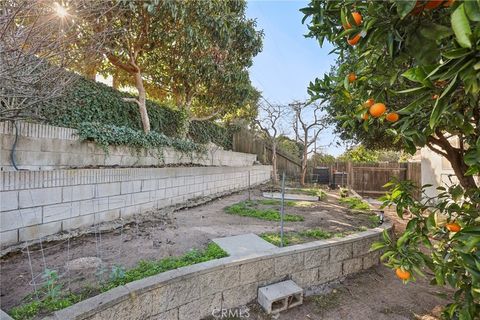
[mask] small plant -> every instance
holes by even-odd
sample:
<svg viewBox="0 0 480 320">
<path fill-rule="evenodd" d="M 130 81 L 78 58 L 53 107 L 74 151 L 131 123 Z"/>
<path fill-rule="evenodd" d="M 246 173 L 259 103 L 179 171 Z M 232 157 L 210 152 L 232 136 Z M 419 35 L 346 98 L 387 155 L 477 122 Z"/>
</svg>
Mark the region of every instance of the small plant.
<svg viewBox="0 0 480 320">
<path fill-rule="evenodd" d="M 362 211 L 369 211 L 370 209 L 370 205 L 366 202 L 358 198 L 352 197 L 348 197 L 344 198 L 338 199 L 341 204 L 347 205 L 350 209 Z"/>
<path fill-rule="evenodd" d="M 371 227 L 374 228 L 375 228 L 381 224 L 381 220 L 380 216 L 379 216 L 375 214 L 376 215 L 373 215 L 369 216 L 370 224 Z"/>
<path fill-rule="evenodd" d="M 214 243 L 209 243 L 204 250 L 199 250 L 193 249 L 181 256 L 177 257 L 170 257 L 154 261 L 140 261 L 134 268 L 124 271 L 122 277 L 117 277 L 108 281 L 102 288 L 102 291 L 107 291 L 115 287 L 164 272 L 186 266 L 221 258 L 228 256 L 227 253 Z"/>
<path fill-rule="evenodd" d="M 225 208 L 225 213 L 231 214 L 249 217 L 265 220 L 272 221 L 280 221 L 281 216 L 279 210 L 269 209 L 263 209 L 257 208 L 255 203 L 250 201 L 244 201 L 232 205 Z M 284 217 L 284 221 L 296 222 L 305 220 L 302 216 L 297 215 L 285 214 Z"/>
<path fill-rule="evenodd" d="M 303 231 L 293 231 L 284 233 L 284 246 L 308 242 L 310 241 L 317 240 L 332 238 L 333 236 L 331 233 L 320 229 L 310 229 Z M 278 246 L 281 244 L 281 240 L 280 233 L 274 232 L 267 232 L 269 233 L 264 233 L 259 236 L 266 241 Z"/>
<path fill-rule="evenodd" d="M 346 188 L 342 188 L 341 186 L 340 191 L 340 196 L 341 198 L 345 198 L 348 197 L 349 193 L 349 190 Z"/>
<path fill-rule="evenodd" d="M 117 279 L 121 279 L 125 277 L 125 268 L 122 266 L 118 265 L 114 265 L 113 267 L 112 265 L 111 271 L 109 276 L 109 280 L 112 281 L 116 281 Z"/>
<path fill-rule="evenodd" d="M 58 279 L 59 279 L 57 271 L 46 268 L 41 276 L 45 281 L 43 288 L 45 290 L 47 297 L 51 299 L 55 299 L 59 296 L 61 291 L 62 285 L 58 283 Z"/>
</svg>

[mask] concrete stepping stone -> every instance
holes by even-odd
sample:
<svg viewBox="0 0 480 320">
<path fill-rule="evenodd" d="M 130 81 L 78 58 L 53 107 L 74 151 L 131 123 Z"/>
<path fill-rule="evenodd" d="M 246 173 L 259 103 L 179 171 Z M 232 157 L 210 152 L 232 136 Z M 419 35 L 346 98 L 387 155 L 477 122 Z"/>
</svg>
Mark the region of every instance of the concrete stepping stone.
<svg viewBox="0 0 480 320">
<path fill-rule="evenodd" d="M 284 197 L 285 200 L 305 201 L 319 201 L 319 197 L 317 196 L 311 196 L 299 194 L 285 194 Z M 281 199 L 282 197 L 281 193 L 274 193 L 264 192 L 263 195 L 264 198 L 275 199 Z"/>
<path fill-rule="evenodd" d="M 258 236 L 252 233 L 240 235 L 213 239 L 213 241 L 231 256 L 238 257 L 247 256 L 254 253 L 259 253 L 274 249 L 278 247 L 264 240 Z"/>
</svg>

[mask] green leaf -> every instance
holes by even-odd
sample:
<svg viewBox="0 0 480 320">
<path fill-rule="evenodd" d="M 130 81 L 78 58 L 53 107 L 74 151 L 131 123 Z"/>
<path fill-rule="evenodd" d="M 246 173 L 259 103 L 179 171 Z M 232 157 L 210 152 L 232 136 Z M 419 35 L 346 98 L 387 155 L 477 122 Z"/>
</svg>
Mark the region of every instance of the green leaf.
<svg viewBox="0 0 480 320">
<path fill-rule="evenodd" d="M 420 29 L 420 33 L 426 38 L 434 40 L 440 40 L 447 37 L 451 36 L 453 33 L 452 29 L 449 27 L 434 23 L 424 24 Z"/>
<path fill-rule="evenodd" d="M 463 57 L 473 52 L 471 50 L 467 48 L 456 48 L 458 49 L 453 49 L 442 53 L 442 57 L 443 56 L 449 59 L 455 59 Z"/>
<path fill-rule="evenodd" d="M 417 1 L 415 0 L 396 0 L 397 10 L 398 13 L 401 18 L 402 19 L 406 17 L 413 9 L 414 8 Z"/>
<path fill-rule="evenodd" d="M 441 115 L 445 108 L 445 104 L 442 99 L 437 99 L 431 114 L 430 116 L 429 125 L 431 129 L 435 128 L 436 125 Z"/>
<path fill-rule="evenodd" d="M 398 91 L 393 91 L 398 94 L 410 93 L 420 91 L 426 89 L 423 85 L 422 87 L 419 87 L 407 89 Z"/>
<path fill-rule="evenodd" d="M 472 33 L 467 16 L 465 12 L 464 4 L 462 4 L 451 14 L 451 21 L 452 27 L 456 37 L 457 41 L 461 47 L 466 48 L 472 48 L 472 43 L 471 39 Z"/>
<path fill-rule="evenodd" d="M 464 2 L 465 6 L 465 11 L 468 17 L 471 21 L 476 21 L 476 22 L 480 21 L 480 5 L 478 2 L 474 1 L 466 1 Z"/>
</svg>

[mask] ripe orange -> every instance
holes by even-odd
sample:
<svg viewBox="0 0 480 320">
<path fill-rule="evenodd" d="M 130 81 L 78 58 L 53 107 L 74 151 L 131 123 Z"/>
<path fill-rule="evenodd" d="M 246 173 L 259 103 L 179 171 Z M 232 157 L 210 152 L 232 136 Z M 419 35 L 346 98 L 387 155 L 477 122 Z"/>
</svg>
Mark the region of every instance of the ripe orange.
<svg viewBox="0 0 480 320">
<path fill-rule="evenodd" d="M 365 112 L 362 116 L 362 119 L 365 120 L 365 121 L 369 119 L 369 115 L 367 111 L 366 114 Z"/>
<path fill-rule="evenodd" d="M 351 73 L 348 75 L 348 79 L 349 83 L 351 83 L 355 81 L 356 81 L 357 77 L 355 73 Z"/>
<path fill-rule="evenodd" d="M 356 25 L 359 26 L 362 22 L 362 18 L 361 14 L 357 12 L 353 12 L 352 14 L 353 20 L 354 20 Z M 343 28 L 346 30 L 351 29 L 351 26 L 349 22 L 347 20 L 346 24 L 343 24 Z"/>
<path fill-rule="evenodd" d="M 430 0 L 425 4 L 424 8 L 428 10 L 432 10 L 432 9 L 436 8 L 441 5 L 444 0 Z"/>
<path fill-rule="evenodd" d="M 452 223 L 448 223 L 446 224 L 446 228 L 451 232 L 459 232 L 461 230 L 461 226 L 457 223 L 453 222 Z"/>
<path fill-rule="evenodd" d="M 360 33 L 358 33 L 358 34 L 351 38 L 347 38 L 347 43 L 352 46 L 356 45 L 359 41 L 361 37 Z"/>
<path fill-rule="evenodd" d="M 370 107 L 369 112 L 373 117 L 379 117 L 385 113 L 386 112 L 386 108 L 385 104 L 381 103 L 375 103 Z"/>
<path fill-rule="evenodd" d="M 366 100 L 363 105 L 365 108 L 369 108 L 370 107 L 375 103 L 374 99 L 370 98 Z"/>
<path fill-rule="evenodd" d="M 390 122 L 395 122 L 399 120 L 399 115 L 397 113 L 393 112 L 386 114 L 386 120 Z"/>
<path fill-rule="evenodd" d="M 447 0 L 444 4 L 443 2 L 443 7 L 448 7 L 452 6 L 455 1 L 456 0 Z"/>
<path fill-rule="evenodd" d="M 356 25 L 359 26 L 362 22 L 362 17 L 360 13 L 358 12 L 354 12 L 353 11 L 352 16 L 354 20 Z"/>
<path fill-rule="evenodd" d="M 410 272 L 407 271 L 402 269 L 403 268 L 397 268 L 395 272 L 396 272 L 397 277 L 403 280 L 408 280 L 411 276 Z"/>
</svg>

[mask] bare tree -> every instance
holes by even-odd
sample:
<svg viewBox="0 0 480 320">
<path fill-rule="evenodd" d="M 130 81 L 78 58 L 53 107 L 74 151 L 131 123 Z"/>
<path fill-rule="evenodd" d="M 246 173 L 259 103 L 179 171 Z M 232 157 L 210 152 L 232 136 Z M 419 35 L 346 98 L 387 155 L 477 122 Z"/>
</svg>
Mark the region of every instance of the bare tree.
<svg viewBox="0 0 480 320">
<path fill-rule="evenodd" d="M 39 117 L 39 108 L 48 106 L 48 103 L 62 95 L 66 87 L 76 78 L 75 74 L 67 71 L 77 58 L 70 51 L 79 38 L 82 12 L 88 7 L 89 0 L 79 0 L 71 3 L 76 7 L 65 8 L 54 2 L 27 0 L 3 0 L 0 9 L 0 121 Z M 94 50 L 102 44 L 99 36 L 91 42 L 90 50 Z"/>
<path fill-rule="evenodd" d="M 261 103 L 259 106 L 259 114 L 255 122 L 265 135 L 271 147 L 272 155 L 271 159 L 273 170 L 273 179 L 274 183 L 278 183 L 277 164 L 277 139 L 281 132 L 281 121 L 287 113 L 288 110 L 286 106 L 278 105 L 274 105 L 270 103 L 265 99 L 263 99 L 265 103 Z"/>
<path fill-rule="evenodd" d="M 296 139 L 304 145 L 301 166 L 301 176 L 300 181 L 301 185 L 305 185 L 305 181 L 307 169 L 308 157 L 314 150 L 310 147 L 316 143 L 319 135 L 328 125 L 325 117 L 321 115 L 321 103 L 317 104 L 311 103 L 302 103 L 296 102 L 288 105 L 292 108 L 294 115 L 294 128 Z"/>
</svg>

